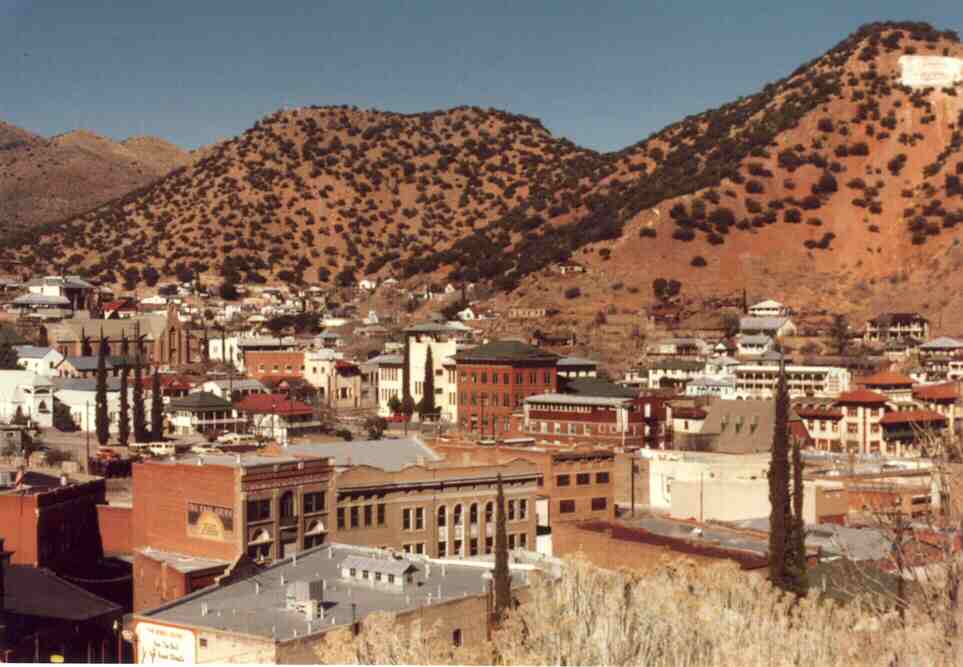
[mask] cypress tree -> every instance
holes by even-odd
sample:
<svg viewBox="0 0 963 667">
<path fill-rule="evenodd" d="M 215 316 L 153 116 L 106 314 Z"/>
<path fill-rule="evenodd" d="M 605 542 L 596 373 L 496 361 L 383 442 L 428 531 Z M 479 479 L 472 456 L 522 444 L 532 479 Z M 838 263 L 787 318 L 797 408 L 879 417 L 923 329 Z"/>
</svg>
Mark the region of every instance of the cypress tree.
<svg viewBox="0 0 963 667">
<path fill-rule="evenodd" d="M 95 409 L 95 423 L 98 442 L 102 446 L 108 445 L 109 437 L 109 417 L 107 403 L 107 379 L 106 368 L 107 340 L 101 335 L 98 357 L 96 380 Z"/>
<path fill-rule="evenodd" d="M 144 377 L 143 379 L 142 342 L 138 336 L 136 343 L 136 348 L 134 364 L 133 411 L 133 423 L 135 439 L 138 442 L 145 442 L 149 439 L 149 434 L 146 427 L 143 388 Z"/>
<path fill-rule="evenodd" d="M 153 374 L 152 385 L 151 419 L 152 429 L 152 441 L 159 441 L 163 439 L 163 403 L 162 399 L 159 372 L 155 369 Z"/>
<path fill-rule="evenodd" d="M 434 414 L 436 408 L 435 404 L 434 385 L 434 374 L 432 350 L 430 346 L 428 346 L 426 358 L 423 386 L 423 397 L 419 407 L 422 421 L 427 414 L 429 416 Z"/>
<path fill-rule="evenodd" d="M 769 546 L 769 573 L 771 584 L 786 591 L 788 585 L 786 573 L 787 561 L 787 548 L 789 533 L 791 527 L 788 523 L 791 513 L 789 490 L 788 390 L 783 366 L 781 365 L 775 400 L 775 424 L 770 466 L 768 474 L 769 490 L 769 499 L 771 504 Z"/>
<path fill-rule="evenodd" d="M 789 548 L 792 559 L 792 567 L 789 572 L 793 592 L 798 596 L 805 596 L 809 588 L 805 546 L 805 525 L 803 517 L 803 499 L 804 489 L 802 475 L 802 463 L 800 447 L 800 443 L 797 438 L 793 438 L 792 447 L 792 469 L 793 475 L 792 488 L 793 512 Z"/>
<path fill-rule="evenodd" d="M 125 363 L 121 373 L 120 386 L 120 404 L 119 411 L 118 442 L 121 447 L 128 447 L 130 438 L 130 424 L 128 386 L 129 366 Z"/>
<path fill-rule="evenodd" d="M 505 505 L 505 500 L 501 475 L 500 472 L 497 477 L 496 522 L 494 553 L 495 561 L 493 574 L 494 596 L 494 622 L 497 624 L 504 620 L 505 615 L 511 604 L 511 578 L 508 563 L 508 550 Z"/>
<path fill-rule="evenodd" d="M 12 345 L 8 342 L 0 343 L 0 370 L 16 370 L 20 369 L 19 362 L 19 355 Z"/>
</svg>

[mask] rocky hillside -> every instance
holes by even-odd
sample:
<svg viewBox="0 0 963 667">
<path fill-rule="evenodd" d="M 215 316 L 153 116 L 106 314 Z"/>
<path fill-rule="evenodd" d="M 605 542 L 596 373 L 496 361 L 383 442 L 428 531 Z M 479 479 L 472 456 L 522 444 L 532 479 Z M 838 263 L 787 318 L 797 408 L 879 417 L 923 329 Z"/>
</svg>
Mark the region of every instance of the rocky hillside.
<svg viewBox="0 0 963 667">
<path fill-rule="evenodd" d="M 551 136 L 538 121 L 501 112 L 467 108 L 408 116 L 343 108 L 312 108 L 276 113 L 143 191 L 46 230 L 42 241 L 13 239 L 11 250 L 31 261 L 50 264 L 61 258 L 103 280 L 136 284 L 196 272 L 238 280 L 347 282 L 364 274 L 393 275 L 414 280 L 485 280 L 518 300 L 550 301 L 579 312 L 579 299 L 567 300 L 545 273 L 552 264 L 572 258 L 591 269 L 571 284 L 582 289 L 581 302 L 636 307 L 650 298 L 654 278 L 679 279 L 686 294 L 706 295 L 748 289 L 752 295 L 773 295 L 801 305 L 841 307 L 858 314 L 880 306 L 922 309 L 932 315 L 951 308 L 963 259 L 954 228 L 963 221 L 961 85 L 913 89 L 901 84 L 901 55 L 963 56 L 958 36 L 923 24 L 866 25 L 827 53 L 752 96 L 683 120 L 620 152 L 601 155 Z"/>
<path fill-rule="evenodd" d="M 0 230 L 20 230 L 74 216 L 95 208 L 157 180 L 175 168 L 190 161 L 189 153 L 165 141 L 152 138 L 137 138 L 118 143 L 82 129 L 47 139 L 0 121 Z"/>
</svg>

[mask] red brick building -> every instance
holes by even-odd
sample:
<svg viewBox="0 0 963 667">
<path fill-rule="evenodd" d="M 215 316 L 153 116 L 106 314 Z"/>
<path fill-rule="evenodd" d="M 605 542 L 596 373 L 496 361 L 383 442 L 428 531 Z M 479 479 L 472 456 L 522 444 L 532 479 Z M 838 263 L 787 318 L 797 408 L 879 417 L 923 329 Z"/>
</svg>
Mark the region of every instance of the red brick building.
<svg viewBox="0 0 963 667">
<path fill-rule="evenodd" d="M 461 429 L 487 436 L 496 437 L 512 431 L 512 414 L 521 410 L 525 397 L 558 391 L 558 383 L 556 366 L 559 356 L 519 341 L 504 340 L 491 342 L 471 349 L 458 352 L 454 357 L 456 365 L 458 396 L 458 416 Z"/>
<path fill-rule="evenodd" d="M 248 374 L 252 377 L 260 380 L 286 378 L 303 378 L 305 369 L 304 352 L 290 351 L 266 351 L 245 351 L 244 361 Z"/>
<path fill-rule="evenodd" d="M 28 469 L 24 474 L 20 485 L 15 485 L 17 470 L 2 469 L 4 485 L 0 490 L 0 536 L 5 539 L 6 549 L 13 552 L 12 564 L 48 568 L 58 573 L 71 572 L 84 572 L 96 566 L 103 554 L 98 523 L 97 505 L 106 503 L 104 479 L 80 475 L 71 475 L 62 486 L 60 477 Z"/>
<path fill-rule="evenodd" d="M 151 461 L 133 466 L 133 507 L 131 543 L 135 551 L 134 572 L 134 609 L 153 607 L 208 585 L 244 553 L 256 560 L 270 561 L 324 542 L 329 531 L 329 510 L 333 505 L 333 470 L 329 459 L 274 456 L 237 457 L 222 455 L 172 461 Z"/>
<path fill-rule="evenodd" d="M 669 429 L 668 407 L 665 402 L 657 399 L 574 395 L 568 394 L 546 393 L 524 398 L 524 417 L 521 428 L 525 435 L 530 435 L 538 441 L 548 441 L 560 444 L 590 443 L 596 445 L 631 448 L 650 447 L 657 448 L 670 436 Z"/>
</svg>

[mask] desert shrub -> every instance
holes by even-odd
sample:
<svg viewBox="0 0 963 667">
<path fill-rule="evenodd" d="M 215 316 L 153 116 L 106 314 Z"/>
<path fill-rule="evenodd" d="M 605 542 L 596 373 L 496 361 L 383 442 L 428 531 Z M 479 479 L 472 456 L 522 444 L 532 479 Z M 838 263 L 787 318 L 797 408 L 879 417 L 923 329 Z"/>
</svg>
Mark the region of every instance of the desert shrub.
<svg viewBox="0 0 963 667">
<path fill-rule="evenodd" d="M 573 299 L 577 298 L 581 295 L 581 291 L 579 287 L 571 287 L 564 290 L 564 295 L 566 299 Z"/>
<path fill-rule="evenodd" d="M 696 267 L 704 267 L 707 265 L 707 261 L 701 256 L 696 256 L 690 262 L 691 266 Z"/>
</svg>

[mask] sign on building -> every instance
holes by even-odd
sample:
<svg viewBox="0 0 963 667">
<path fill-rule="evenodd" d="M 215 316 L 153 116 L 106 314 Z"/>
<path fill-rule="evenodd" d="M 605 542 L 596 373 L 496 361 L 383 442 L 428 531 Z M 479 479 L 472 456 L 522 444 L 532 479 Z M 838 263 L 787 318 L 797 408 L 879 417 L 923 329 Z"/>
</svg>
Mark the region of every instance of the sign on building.
<svg viewBox="0 0 963 667">
<path fill-rule="evenodd" d="M 196 658 L 195 633 L 185 629 L 147 623 L 139 623 L 136 628 L 138 653 L 137 663 L 142 664 L 195 664 Z"/>
<path fill-rule="evenodd" d="M 221 541 L 232 541 L 234 533 L 234 509 L 193 502 L 188 502 L 188 517 L 187 526 L 188 536 Z"/>
<path fill-rule="evenodd" d="M 963 60 L 957 58 L 937 56 L 904 55 L 899 58 L 899 63 L 901 67 L 901 84 L 912 87 L 933 87 L 938 88 L 952 86 L 963 78 Z"/>
</svg>

